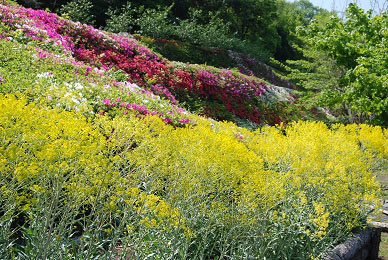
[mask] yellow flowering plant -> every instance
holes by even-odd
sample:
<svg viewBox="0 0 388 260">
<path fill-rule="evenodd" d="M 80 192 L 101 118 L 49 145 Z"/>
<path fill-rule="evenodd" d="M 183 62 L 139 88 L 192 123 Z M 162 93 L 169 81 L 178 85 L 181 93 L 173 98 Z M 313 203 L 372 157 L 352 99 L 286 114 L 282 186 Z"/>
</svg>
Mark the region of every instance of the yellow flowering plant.
<svg viewBox="0 0 388 260">
<path fill-rule="evenodd" d="M 322 257 L 331 248 L 365 225 L 368 214 L 379 205 L 380 187 L 372 172 L 388 162 L 388 129 L 366 125 L 326 125 L 321 122 L 300 121 L 273 127 L 256 125 L 247 119 L 232 118 L 253 131 L 238 127 L 233 123 L 216 121 L 191 114 L 171 101 L 160 97 L 126 80 L 132 80 L 120 70 L 104 70 L 76 60 L 66 50 L 51 43 L 25 39 L 23 30 L 0 22 L 0 33 L 7 32 L 8 38 L 0 41 L 0 259 L 133 259 L 314 259 Z M 162 91 L 165 86 L 158 86 L 157 90 Z"/>
<path fill-rule="evenodd" d="M 1 225 L 9 224 L 8 229 L 2 230 L 2 239 L 7 242 L 2 245 L 1 252 L 4 257 L 13 255 L 18 246 L 9 248 L 12 243 L 13 237 L 21 235 L 25 245 L 24 253 L 29 257 L 60 257 L 72 252 L 72 243 L 82 238 L 79 248 L 71 254 L 80 254 L 85 257 L 103 253 L 95 241 L 111 249 L 106 255 L 112 255 L 114 247 L 121 243 L 118 239 L 126 234 L 136 241 L 142 241 L 147 234 L 163 231 L 168 233 L 178 229 L 189 231 L 185 226 L 179 211 L 173 208 L 160 197 L 144 192 L 137 187 L 133 187 L 129 172 L 124 169 L 117 169 L 115 150 L 117 148 L 113 142 L 80 114 L 37 107 L 34 103 L 27 104 L 25 97 L 20 99 L 11 96 L 0 96 L 0 158 L 1 164 L 0 187 L 0 200 L 4 213 L 0 217 Z M 145 232 L 136 233 L 127 226 L 132 226 Z M 87 255 L 83 253 L 86 248 L 91 249 Z"/>
<path fill-rule="evenodd" d="M 191 115 L 190 120 L 196 124 L 177 129 L 155 116 L 140 118 L 130 114 L 116 117 L 98 116 L 87 118 L 80 113 L 64 111 L 30 103 L 21 93 L 18 98 L 11 95 L 0 97 L 0 165 L 1 169 L 0 198 L 4 211 L 0 219 L 3 226 L 8 226 L 0 234 L 9 244 L 2 248 L 2 255 L 9 256 L 16 255 L 21 246 L 9 247 L 13 237 L 20 237 L 25 245 L 21 251 L 31 257 L 59 257 L 70 254 L 74 257 L 112 256 L 116 255 L 144 257 L 152 253 L 164 257 L 199 258 L 208 257 L 219 258 L 224 256 L 239 258 L 246 256 L 292 258 L 296 257 L 321 256 L 334 244 L 340 241 L 357 228 L 362 228 L 372 207 L 378 207 L 379 186 L 370 170 L 375 160 L 386 160 L 387 135 L 385 130 L 377 127 L 335 125 L 330 128 L 319 122 L 300 122 L 278 127 L 266 127 L 253 131 L 237 127 L 232 123 L 218 122 Z"/>
</svg>

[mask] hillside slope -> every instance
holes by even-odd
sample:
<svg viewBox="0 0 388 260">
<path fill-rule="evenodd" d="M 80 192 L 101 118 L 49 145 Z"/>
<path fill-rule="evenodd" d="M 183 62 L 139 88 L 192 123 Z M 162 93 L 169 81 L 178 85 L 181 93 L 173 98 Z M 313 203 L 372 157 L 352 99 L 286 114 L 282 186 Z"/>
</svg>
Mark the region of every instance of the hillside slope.
<svg viewBox="0 0 388 260">
<path fill-rule="evenodd" d="M 247 119 L 258 124 L 273 124 L 288 120 L 289 115 L 286 111 L 294 101 L 294 97 L 288 89 L 271 85 L 254 77 L 248 77 L 240 73 L 217 69 L 209 66 L 196 66 L 172 63 L 158 57 L 135 40 L 100 31 L 89 26 L 63 19 L 53 14 L 17 7 L 1 7 L 3 24 L 7 27 L 3 30 L 2 38 L 13 37 L 22 37 L 24 42 L 32 42 L 43 49 L 52 43 L 66 53 L 70 53 L 77 59 L 106 70 L 117 68 L 129 75 L 129 81 L 165 97 L 173 101 L 177 100 L 189 109 L 220 120 L 240 121 L 238 119 Z"/>
<path fill-rule="evenodd" d="M 174 40 L 156 39 L 139 35 L 133 36 L 140 42 L 159 53 L 171 61 L 176 61 L 195 64 L 206 64 L 220 68 L 230 68 L 237 69 L 241 73 L 250 76 L 254 76 L 266 81 L 273 85 L 294 89 L 297 88 L 293 84 L 277 76 L 273 71 L 274 69 L 262 62 L 256 59 L 240 53 L 229 50 L 216 48 L 206 48 L 192 44 L 188 42 L 183 42 Z"/>
<path fill-rule="evenodd" d="M 274 127 L 265 126 L 252 131 L 230 122 L 223 122 L 189 112 L 199 110 L 218 119 L 230 118 L 252 128 L 257 128 L 257 124 L 281 122 L 287 114 L 284 110 L 294 101 L 288 90 L 270 85 L 256 78 L 207 66 L 172 62 L 162 59 L 135 41 L 63 19 L 52 13 L 0 4 L 0 259 L 242 259 L 250 257 L 257 259 L 308 259 L 321 258 L 335 245 L 344 240 L 352 233 L 364 227 L 372 206 L 379 205 L 380 186 L 370 171 L 388 159 L 388 130 L 366 125 L 334 125 L 329 128 L 324 123 L 300 121 Z"/>
</svg>

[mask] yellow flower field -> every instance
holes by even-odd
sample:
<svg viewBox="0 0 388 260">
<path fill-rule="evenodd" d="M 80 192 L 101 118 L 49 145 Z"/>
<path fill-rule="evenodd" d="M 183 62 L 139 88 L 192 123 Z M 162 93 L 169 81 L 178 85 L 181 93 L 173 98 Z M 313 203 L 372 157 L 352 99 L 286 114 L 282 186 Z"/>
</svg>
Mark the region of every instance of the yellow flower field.
<svg viewBox="0 0 388 260">
<path fill-rule="evenodd" d="M 90 120 L 75 112 L 67 112 L 27 103 L 25 97 L 0 96 L 0 167 L 1 177 L 0 200 L 3 206 L 1 221 L 10 224 L 1 234 L 9 239 L 25 229 L 27 243 L 42 245 L 30 249 L 31 255 L 80 254 L 70 247 L 60 250 L 58 246 L 71 242 L 73 237 L 81 237 L 80 248 L 88 249 L 98 240 L 106 246 L 90 253 L 116 255 L 115 246 L 120 245 L 127 249 L 120 252 L 141 256 L 154 252 L 166 256 L 179 252 L 183 258 L 197 258 L 205 255 L 242 257 L 247 255 L 279 257 L 279 251 L 286 258 L 306 255 L 320 256 L 333 243 L 350 232 L 365 225 L 365 220 L 372 207 L 378 206 L 379 185 L 370 170 L 376 159 L 387 159 L 388 132 L 380 128 L 363 125 L 333 125 L 330 129 L 324 123 L 300 122 L 278 127 L 266 127 L 253 131 L 240 128 L 231 123 L 216 122 L 195 116 L 191 118 L 197 125 L 177 129 L 152 116 L 140 119 L 130 115 L 112 118 L 103 115 Z"/>
</svg>

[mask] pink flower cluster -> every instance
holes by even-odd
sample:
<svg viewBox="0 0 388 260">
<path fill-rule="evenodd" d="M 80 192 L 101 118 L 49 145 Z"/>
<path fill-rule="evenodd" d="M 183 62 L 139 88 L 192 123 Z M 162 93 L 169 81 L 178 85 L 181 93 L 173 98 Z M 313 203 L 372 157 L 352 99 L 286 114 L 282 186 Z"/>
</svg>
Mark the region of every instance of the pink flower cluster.
<svg viewBox="0 0 388 260">
<path fill-rule="evenodd" d="M 169 111 L 166 115 L 160 112 L 153 111 L 149 111 L 146 106 L 142 106 L 135 104 L 129 104 L 125 102 L 121 102 L 121 98 L 119 97 L 113 101 L 105 98 L 102 102 L 103 105 L 106 106 L 106 112 L 112 108 L 118 108 L 124 110 L 123 114 L 128 114 L 128 111 L 132 111 L 136 112 L 136 117 L 140 117 L 148 115 L 157 116 L 162 119 L 165 123 L 173 125 L 177 127 L 181 127 L 187 124 L 191 124 L 191 120 L 184 118 L 178 120 L 174 120 L 169 116 L 177 114 L 183 115 L 187 113 L 184 109 L 178 108 L 173 105 L 172 106 L 173 111 Z"/>
<path fill-rule="evenodd" d="M 41 41 L 47 40 L 53 42 L 54 44 L 63 46 L 65 50 L 69 51 L 73 49 L 74 45 L 72 41 L 71 37 L 60 34 L 57 29 L 61 28 L 64 24 L 65 20 L 61 19 L 55 14 L 45 12 L 41 10 L 37 10 L 29 9 L 21 7 L 13 6 L 0 5 L 0 12 L 2 17 L 2 21 L 12 26 L 14 30 L 18 29 L 23 31 L 25 36 L 29 37 L 34 40 Z"/>
<path fill-rule="evenodd" d="M 157 84 L 153 85 L 152 84 L 151 88 L 154 94 L 157 95 L 164 97 L 165 97 L 169 100 L 170 100 L 172 104 L 176 104 L 177 102 L 176 98 L 172 95 L 168 88 L 165 87 L 161 85 Z"/>
<path fill-rule="evenodd" d="M 177 103 L 176 96 L 178 101 L 204 103 L 205 115 L 221 119 L 225 119 L 216 111 L 226 111 L 241 118 L 246 118 L 256 123 L 264 123 L 273 124 L 280 120 L 282 106 L 281 102 L 270 103 L 268 96 L 271 88 L 259 80 L 251 79 L 242 75 L 236 75 L 226 70 L 211 72 L 212 68 L 187 65 L 179 68 L 158 57 L 145 47 L 138 44 L 136 40 L 119 36 L 61 18 L 54 14 L 25 8 L 0 5 L 0 13 L 2 20 L 13 28 L 23 30 L 25 36 L 37 41 L 48 41 L 61 46 L 66 50 L 70 52 L 79 60 L 108 70 L 113 67 L 119 68 L 130 76 L 130 80 L 143 87 L 151 89 L 155 94 L 168 98 L 173 104 Z M 87 76 L 91 69 L 86 69 Z M 3 39 L 9 35 L 2 35 Z M 276 116 L 272 115 L 276 110 Z M 42 58 L 46 55 L 42 53 Z M 214 108 L 215 103 L 218 107 Z"/>
</svg>

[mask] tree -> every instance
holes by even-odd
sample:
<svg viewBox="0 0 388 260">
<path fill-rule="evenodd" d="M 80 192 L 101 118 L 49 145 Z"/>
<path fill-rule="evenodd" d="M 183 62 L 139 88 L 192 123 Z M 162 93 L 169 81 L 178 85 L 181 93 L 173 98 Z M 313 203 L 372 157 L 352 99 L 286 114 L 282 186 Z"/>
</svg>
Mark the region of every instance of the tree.
<svg viewBox="0 0 388 260">
<path fill-rule="evenodd" d="M 109 17 L 106 21 L 106 25 L 105 30 L 111 31 L 116 33 L 125 32 L 130 32 L 133 28 L 136 22 L 135 21 L 134 14 L 138 11 L 132 6 L 131 2 L 128 2 L 120 8 L 121 9 L 117 8 L 116 9 L 109 7 L 109 8 L 106 14 Z"/>
<path fill-rule="evenodd" d="M 296 35 L 296 28 L 299 26 L 307 27 L 312 20 L 318 15 L 327 15 L 329 12 L 324 9 L 315 6 L 307 0 L 300 0 L 292 2 L 288 2 L 284 0 L 277 0 L 277 12 L 276 27 L 277 31 L 280 36 L 281 40 L 274 57 L 278 60 L 284 61 L 288 59 L 301 59 L 300 53 L 296 51 L 297 50 L 291 46 L 297 44 L 301 45 L 300 39 Z"/>
<path fill-rule="evenodd" d="M 386 12 L 372 17 L 372 10 L 365 12 L 354 4 L 350 4 L 347 9 L 344 21 L 336 16 L 332 16 L 325 21 L 319 20 L 315 20 L 306 28 L 300 29 L 300 35 L 307 44 L 306 46 L 313 49 L 317 53 L 325 53 L 329 59 L 335 62 L 335 67 L 343 69 L 344 73 L 336 74 L 331 71 L 327 71 L 327 75 L 331 75 L 336 78 L 336 84 L 327 89 L 324 85 L 318 90 L 319 94 L 328 89 L 334 99 L 334 103 L 328 104 L 332 107 L 341 105 L 347 112 L 347 121 L 352 123 L 355 122 L 369 122 L 386 126 L 388 125 L 388 17 Z M 318 63 L 317 57 L 312 61 Z"/>
<path fill-rule="evenodd" d="M 341 80 L 341 84 L 345 88 L 344 101 L 349 104 L 351 108 L 355 113 L 356 120 L 363 121 L 367 120 L 388 126 L 388 15 L 386 11 L 378 15 L 372 17 L 372 10 L 365 12 L 355 4 L 350 4 L 346 12 L 346 17 L 345 21 L 332 17 L 328 22 L 325 29 L 321 30 L 316 24 L 312 24 L 309 34 L 311 36 L 311 42 L 315 42 L 319 49 L 327 51 L 332 58 L 336 61 L 338 65 L 343 66 L 347 69 L 347 73 Z"/>
<path fill-rule="evenodd" d="M 61 7 L 60 11 L 61 15 L 63 15 L 68 16 L 71 20 L 76 21 L 78 21 L 85 24 L 93 25 L 95 22 L 95 17 L 92 13 L 93 4 L 88 0 L 74 0 L 70 2 L 69 2 Z"/>
</svg>

